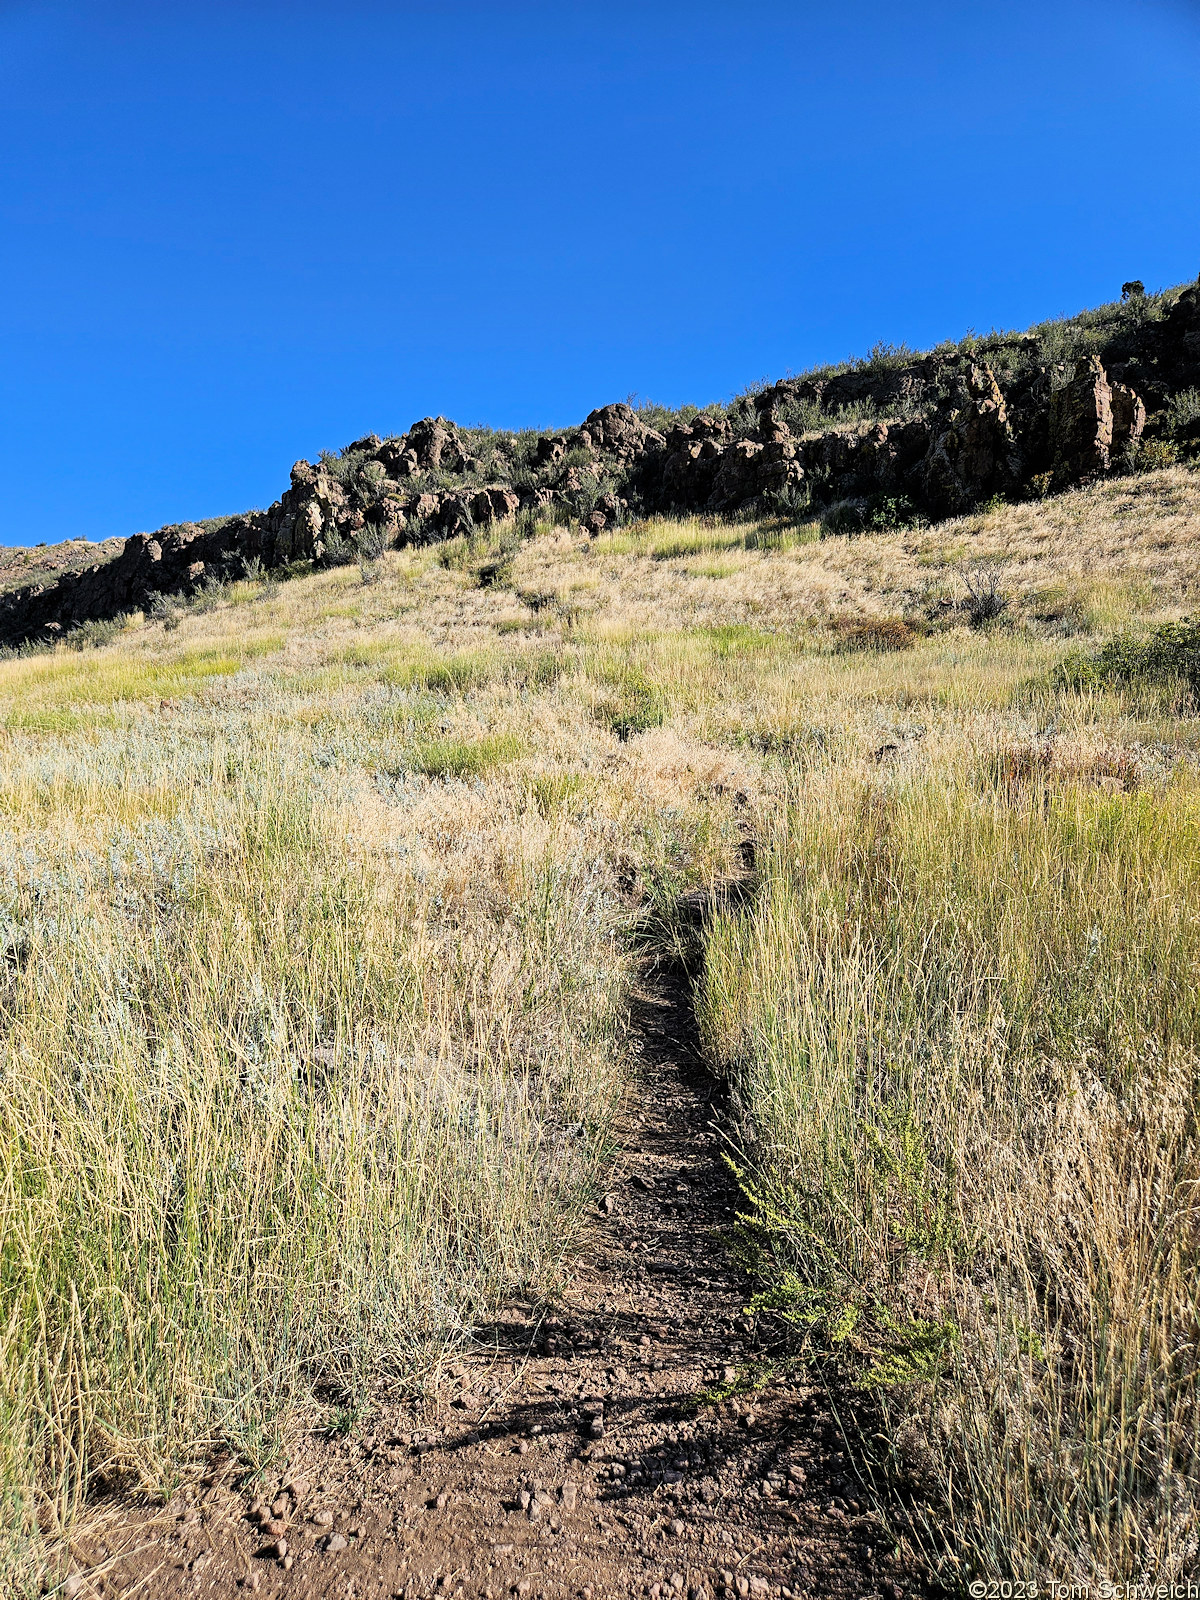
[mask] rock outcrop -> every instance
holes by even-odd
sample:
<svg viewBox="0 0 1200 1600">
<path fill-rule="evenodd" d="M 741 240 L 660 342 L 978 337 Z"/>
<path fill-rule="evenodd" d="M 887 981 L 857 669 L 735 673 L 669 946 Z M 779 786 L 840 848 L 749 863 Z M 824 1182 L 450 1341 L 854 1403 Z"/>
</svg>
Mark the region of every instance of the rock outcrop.
<svg viewBox="0 0 1200 1600">
<path fill-rule="evenodd" d="M 188 596 L 207 583 L 240 575 L 255 563 L 267 569 L 368 557 L 390 544 L 452 538 L 519 515 L 559 518 L 595 533 L 633 514 L 665 512 L 817 514 L 845 500 L 866 507 L 881 499 L 934 519 L 954 515 L 990 498 L 1065 487 L 1133 464 L 1143 437 L 1152 437 L 1174 396 L 1200 385 L 1200 284 L 1155 300 L 1130 295 L 1104 322 L 1099 313 L 1037 333 L 1000 335 L 916 356 L 888 350 L 846 370 L 784 380 L 722 407 L 687 409 L 658 429 L 626 403 L 594 409 L 577 428 L 524 436 L 460 428 L 442 416 L 421 418 L 399 437 L 362 436 L 337 455 L 293 464 L 288 486 L 270 509 L 208 525 L 182 524 L 128 539 L 117 559 L 0 596 L 0 640 L 9 645 L 55 639 L 82 622 L 149 607 L 159 595 Z"/>
</svg>

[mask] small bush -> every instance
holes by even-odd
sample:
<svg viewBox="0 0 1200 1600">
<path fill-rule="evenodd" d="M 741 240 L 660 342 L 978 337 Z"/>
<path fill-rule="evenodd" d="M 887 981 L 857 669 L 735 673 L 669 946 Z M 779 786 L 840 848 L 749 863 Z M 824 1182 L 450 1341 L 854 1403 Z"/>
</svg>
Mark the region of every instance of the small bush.
<svg viewBox="0 0 1200 1600">
<path fill-rule="evenodd" d="M 1001 572 L 994 564 L 985 563 L 964 570 L 962 575 L 967 595 L 963 604 L 969 616 L 972 626 L 978 628 L 998 618 L 1008 606 L 1008 600 L 1000 588 Z"/>
<path fill-rule="evenodd" d="M 921 523 L 924 519 L 906 496 L 879 494 L 869 497 L 865 521 L 866 528 L 870 531 L 890 531 L 909 527 Z"/>
<path fill-rule="evenodd" d="M 540 815 L 548 821 L 556 814 L 570 811 L 580 801 L 584 788 L 584 780 L 578 773 L 537 774 L 531 781 L 530 794 Z"/>
<path fill-rule="evenodd" d="M 1200 389 L 1193 387 L 1175 394 L 1165 407 L 1165 427 L 1167 433 L 1178 449 L 1190 455 L 1200 449 Z"/>
<path fill-rule="evenodd" d="M 90 648 L 97 648 L 109 644 L 123 632 L 131 620 L 128 613 L 122 612 L 112 618 L 87 621 L 76 626 L 67 633 L 64 642 L 72 649 L 80 651 Z"/>
<path fill-rule="evenodd" d="M 648 681 L 640 669 L 631 668 L 620 675 L 614 684 L 614 691 L 597 702 L 593 710 L 597 720 L 612 731 L 621 742 L 626 742 L 634 735 L 663 724 L 666 714 L 666 705 L 657 687 Z"/>
<path fill-rule="evenodd" d="M 911 648 L 920 636 L 918 629 L 906 619 L 894 616 L 873 618 L 841 617 L 834 619 L 833 626 L 837 649 L 844 652 L 869 651 L 898 651 Z"/>
<path fill-rule="evenodd" d="M 769 491 L 762 496 L 764 512 L 771 517 L 797 524 L 811 520 L 812 514 L 811 498 L 807 488 L 803 485 L 790 484 L 782 489 Z"/>
<path fill-rule="evenodd" d="M 1143 439 L 1138 446 L 1134 461 L 1135 469 L 1144 473 L 1163 469 L 1174 464 L 1178 458 L 1178 453 L 1175 447 L 1170 441 L 1161 439 Z"/>
<path fill-rule="evenodd" d="M 1055 675 L 1056 686 L 1081 692 L 1106 687 L 1179 684 L 1193 703 L 1200 697 L 1200 622 L 1187 617 L 1177 622 L 1160 625 L 1144 638 L 1122 633 L 1091 654 L 1073 652 L 1066 657 Z"/>
<path fill-rule="evenodd" d="M 148 621 L 161 623 L 166 631 L 172 631 L 177 628 L 185 606 L 183 595 L 159 593 L 153 596 L 144 613 Z"/>
<path fill-rule="evenodd" d="M 843 500 L 834 503 L 826 510 L 821 520 L 822 530 L 824 534 L 853 536 L 862 533 L 865 527 L 864 509 L 860 501 Z"/>
</svg>

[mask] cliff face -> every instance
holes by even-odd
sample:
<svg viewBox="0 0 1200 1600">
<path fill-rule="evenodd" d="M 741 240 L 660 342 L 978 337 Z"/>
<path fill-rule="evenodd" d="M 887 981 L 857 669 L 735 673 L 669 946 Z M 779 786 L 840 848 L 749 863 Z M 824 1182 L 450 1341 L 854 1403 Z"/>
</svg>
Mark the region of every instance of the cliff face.
<svg viewBox="0 0 1200 1600">
<path fill-rule="evenodd" d="M 935 519 L 957 514 L 995 495 L 1015 497 L 1062 488 L 1135 464 L 1145 439 L 1162 431 L 1173 399 L 1200 386 L 1200 284 L 1174 293 L 1026 334 L 999 335 L 913 357 L 884 353 L 851 369 L 785 380 L 725 406 L 656 417 L 622 404 L 606 405 L 565 433 L 508 435 L 460 428 L 442 418 L 422 418 L 400 437 L 367 436 L 315 464 L 296 462 L 288 488 L 268 510 L 230 519 L 216 528 L 184 524 L 128 538 L 120 555 L 109 563 L 0 595 L 0 642 L 50 641 L 82 622 L 146 607 L 159 594 L 189 594 L 210 579 L 241 576 L 252 561 L 269 570 L 298 561 L 334 562 L 393 544 L 447 538 L 523 512 L 563 517 L 592 531 L 648 511 L 811 514 L 844 501 L 851 517 L 881 503 Z"/>
</svg>

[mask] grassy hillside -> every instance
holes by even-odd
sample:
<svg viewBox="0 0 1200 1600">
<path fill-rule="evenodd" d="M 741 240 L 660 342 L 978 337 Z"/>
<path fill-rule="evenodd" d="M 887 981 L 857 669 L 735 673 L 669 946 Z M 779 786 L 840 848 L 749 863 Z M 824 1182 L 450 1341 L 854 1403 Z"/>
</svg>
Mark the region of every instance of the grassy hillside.
<svg viewBox="0 0 1200 1600">
<path fill-rule="evenodd" d="M 893 1448 L 915 1466 L 951 1552 L 910 1524 L 951 1583 L 973 1570 L 1121 1576 L 1184 1571 L 1197 1537 L 1195 1230 L 1199 803 L 1193 635 L 1160 631 L 1190 609 L 1200 537 L 1200 479 L 1177 467 L 938 525 L 849 538 L 783 522 L 649 521 L 587 539 L 559 527 L 393 551 L 357 566 L 230 583 L 86 647 L 0 662 L 3 1043 L 0 1050 L 0 1464 L 9 1569 L 33 1572 L 37 1545 L 101 1481 L 160 1485 L 218 1440 L 261 1462 L 304 1420 L 352 1417 L 380 1385 L 412 1382 L 514 1286 L 544 1294 L 567 1272 L 579 1212 L 603 1173 L 614 1110 L 629 1081 L 626 1002 L 646 939 L 671 937 L 680 894 L 739 872 L 748 836 L 761 843 L 758 897 L 707 927 L 698 1005 L 713 1063 L 734 1079 L 741 1111 L 748 1225 L 765 1299 L 816 1359 L 836 1359 L 881 1398 Z"/>
</svg>

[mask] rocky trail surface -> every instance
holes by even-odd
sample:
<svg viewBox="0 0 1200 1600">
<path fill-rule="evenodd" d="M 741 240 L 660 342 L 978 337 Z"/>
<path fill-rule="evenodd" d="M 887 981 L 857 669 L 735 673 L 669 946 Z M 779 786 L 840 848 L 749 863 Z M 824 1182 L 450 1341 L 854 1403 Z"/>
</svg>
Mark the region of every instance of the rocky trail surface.
<svg viewBox="0 0 1200 1600">
<path fill-rule="evenodd" d="M 87 1546 L 75 1547 L 74 1595 L 368 1597 L 466 1596 L 472 1599 L 649 1596 L 654 1600 L 727 1596 L 900 1597 L 914 1586 L 891 1563 L 883 1531 L 864 1509 L 828 1399 L 784 1366 L 777 1367 L 744 1309 L 749 1287 L 718 1240 L 738 1201 L 722 1152 L 722 1091 L 700 1066 L 685 988 L 680 983 L 642 1001 L 642 1082 L 620 1129 L 623 1150 L 569 1290 L 552 1315 L 514 1304 L 461 1355 L 434 1397 L 389 1408 L 343 1439 L 310 1438 L 292 1455 L 286 1472 L 247 1490 L 232 1462 L 163 1506 L 103 1519 Z"/>
</svg>

